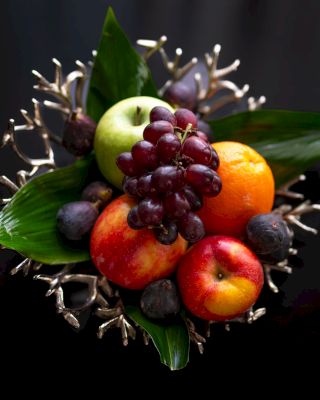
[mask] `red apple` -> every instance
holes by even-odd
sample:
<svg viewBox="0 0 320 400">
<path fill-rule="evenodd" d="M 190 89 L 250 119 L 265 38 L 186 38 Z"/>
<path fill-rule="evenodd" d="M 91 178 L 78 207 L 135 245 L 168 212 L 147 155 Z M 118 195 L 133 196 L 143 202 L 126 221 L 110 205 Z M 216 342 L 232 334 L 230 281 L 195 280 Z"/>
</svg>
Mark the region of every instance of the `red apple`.
<svg viewBox="0 0 320 400">
<path fill-rule="evenodd" d="M 94 226 L 91 234 L 90 247 L 91 257 L 97 269 L 111 281 L 122 287 L 130 289 L 142 289 L 152 282 L 161 278 L 167 277 L 175 271 L 178 261 L 185 251 L 188 243 L 179 235 L 177 239 L 172 245 L 162 245 L 156 240 L 152 231 L 146 228 L 138 230 L 134 230 L 129 227 L 127 223 L 127 215 L 131 208 L 135 205 L 135 201 L 126 195 L 122 195 L 113 201 L 107 206 L 99 217 Z"/>
<path fill-rule="evenodd" d="M 196 243 L 180 260 L 178 270 L 178 282 L 183 302 L 192 314 L 202 319 L 219 321 L 232 319 L 248 310 L 256 301 L 261 291 L 264 280 L 263 269 L 256 255 L 242 242 L 232 237 L 224 236 L 210 236 Z"/>
</svg>

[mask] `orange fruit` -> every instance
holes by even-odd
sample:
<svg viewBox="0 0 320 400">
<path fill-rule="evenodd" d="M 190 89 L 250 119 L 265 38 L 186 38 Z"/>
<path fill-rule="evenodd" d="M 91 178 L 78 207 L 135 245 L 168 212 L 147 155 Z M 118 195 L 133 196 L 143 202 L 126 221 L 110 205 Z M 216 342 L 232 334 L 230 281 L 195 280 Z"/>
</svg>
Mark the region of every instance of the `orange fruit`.
<svg viewBox="0 0 320 400">
<path fill-rule="evenodd" d="M 273 174 L 265 159 L 252 148 L 242 143 L 227 141 L 214 143 L 212 146 L 218 154 L 220 161 L 220 165 L 217 171 L 221 178 L 222 184 L 222 190 L 218 196 L 212 198 L 204 197 L 204 204 L 198 214 L 204 223 L 207 234 L 222 234 L 236 236 L 240 237 L 244 235 L 247 222 L 253 216 L 260 213 L 266 213 L 271 211 L 273 205 L 275 188 Z"/>
</svg>

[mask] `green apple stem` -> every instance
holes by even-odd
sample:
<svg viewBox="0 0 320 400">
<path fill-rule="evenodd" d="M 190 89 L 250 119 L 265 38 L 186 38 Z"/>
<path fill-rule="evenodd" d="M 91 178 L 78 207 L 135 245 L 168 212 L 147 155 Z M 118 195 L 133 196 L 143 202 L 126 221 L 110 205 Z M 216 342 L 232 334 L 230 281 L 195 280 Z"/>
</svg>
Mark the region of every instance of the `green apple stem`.
<svg viewBox="0 0 320 400">
<path fill-rule="evenodd" d="M 137 126 L 141 125 L 142 121 L 142 114 L 141 112 L 142 110 L 140 106 L 137 106 L 136 108 L 136 112 L 134 118 L 134 125 Z"/>
</svg>

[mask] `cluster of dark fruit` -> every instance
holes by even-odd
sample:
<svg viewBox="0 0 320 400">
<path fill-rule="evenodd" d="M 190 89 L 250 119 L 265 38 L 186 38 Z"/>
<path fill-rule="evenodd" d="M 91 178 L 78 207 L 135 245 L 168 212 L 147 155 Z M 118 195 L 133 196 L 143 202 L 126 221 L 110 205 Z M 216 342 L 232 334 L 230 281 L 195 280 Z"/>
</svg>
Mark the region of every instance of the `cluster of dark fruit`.
<svg viewBox="0 0 320 400">
<path fill-rule="evenodd" d="M 263 262 L 270 263 L 277 263 L 282 261 L 288 257 L 290 248 L 292 244 L 293 233 L 286 222 L 281 215 L 275 212 L 270 212 L 272 213 L 259 214 L 251 218 L 248 223 L 246 228 L 247 234 L 247 242 L 251 248 Z"/>
<path fill-rule="evenodd" d="M 256 254 L 262 262 L 275 264 L 282 261 L 288 257 L 293 235 L 291 230 L 286 222 L 281 215 L 275 212 L 259 214 L 251 218 L 247 225 L 247 243 Z M 143 313 L 150 319 L 163 320 L 171 320 L 179 313 L 181 305 L 178 290 L 173 281 L 166 279 L 162 279 L 149 284 L 143 291 L 140 302 L 140 306 Z"/>
<path fill-rule="evenodd" d="M 77 241 L 87 238 L 99 214 L 99 211 L 103 209 L 111 200 L 112 196 L 112 190 L 108 185 L 103 182 L 96 181 L 89 184 L 83 191 L 81 195 L 81 200 L 68 203 L 62 206 L 57 213 L 57 227 L 62 236 L 68 240 Z"/>
<path fill-rule="evenodd" d="M 221 180 L 216 171 L 219 165 L 218 155 L 208 142 L 206 134 L 197 129 L 197 118 L 194 113 L 187 109 L 178 109 L 173 115 L 167 108 L 158 106 L 152 109 L 150 115 L 150 124 L 144 129 L 143 136 L 144 140 L 139 141 L 132 147 L 131 151 L 120 154 L 117 159 L 117 164 L 120 170 L 126 175 L 123 185 L 124 192 L 138 200 L 138 205 L 132 208 L 128 215 L 128 225 L 135 230 L 145 227 L 152 227 L 158 241 L 163 244 L 172 244 L 176 239 L 179 232 L 187 241 L 194 243 L 201 239 L 205 234 L 204 226 L 200 218 L 194 213 L 202 207 L 202 196 L 217 196 L 221 189 Z"/>
</svg>

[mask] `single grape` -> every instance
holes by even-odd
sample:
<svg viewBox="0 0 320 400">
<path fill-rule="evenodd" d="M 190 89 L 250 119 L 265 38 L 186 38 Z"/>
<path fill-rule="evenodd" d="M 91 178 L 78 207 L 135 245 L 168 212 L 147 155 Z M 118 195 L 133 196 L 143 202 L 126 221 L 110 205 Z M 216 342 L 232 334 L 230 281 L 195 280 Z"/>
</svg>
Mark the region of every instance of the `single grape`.
<svg viewBox="0 0 320 400">
<path fill-rule="evenodd" d="M 57 214 L 57 227 L 59 231 L 65 238 L 69 240 L 76 241 L 80 240 L 86 237 L 91 230 L 98 216 L 98 212 L 97 208 L 91 202 L 87 201 L 75 201 L 64 205 L 60 208 Z"/>
<path fill-rule="evenodd" d="M 72 113 L 69 119 L 66 120 L 63 133 L 63 137 L 62 142 L 65 148 L 71 153 L 76 156 L 82 156 L 89 153 L 93 148 L 93 142 L 96 129 L 96 123 L 88 116 L 81 113 Z"/>
<path fill-rule="evenodd" d="M 176 126 L 176 119 L 172 112 L 165 107 L 159 106 L 157 106 L 153 108 L 150 113 L 150 122 L 161 121 L 168 121 L 172 126 Z"/>
<path fill-rule="evenodd" d="M 221 180 L 218 174 L 214 171 L 208 167 L 201 164 L 193 164 L 187 167 L 186 174 L 186 178 L 187 182 L 193 186 L 198 191 L 202 194 L 211 197 L 217 196 L 220 193 L 222 185 L 221 184 Z"/>
<path fill-rule="evenodd" d="M 180 108 L 175 112 L 175 116 L 177 121 L 177 126 L 183 130 L 187 129 L 188 124 L 191 124 L 192 128 L 197 128 L 197 118 L 195 114 L 191 111 L 185 108 Z"/>
<path fill-rule="evenodd" d="M 199 130 L 197 130 L 195 134 L 195 135 L 201 139 L 205 142 L 209 142 L 209 140 L 206 134 L 203 132 Z"/>
<path fill-rule="evenodd" d="M 156 190 L 153 188 L 152 181 L 152 174 L 150 173 L 140 176 L 137 183 L 137 192 L 139 196 L 144 197 L 150 196 Z"/>
<path fill-rule="evenodd" d="M 219 157 L 216 151 L 212 148 L 212 158 L 211 162 L 209 166 L 214 170 L 217 170 L 219 168 L 220 162 Z"/>
<path fill-rule="evenodd" d="M 181 147 L 181 143 L 179 139 L 175 134 L 171 133 L 167 133 L 162 136 L 158 141 L 157 146 L 157 150 L 160 161 L 167 164 L 171 163 L 174 158 L 175 158 Z"/>
<path fill-rule="evenodd" d="M 211 143 L 214 141 L 214 137 L 213 132 L 209 124 L 206 122 L 200 119 L 198 119 L 198 123 L 197 126 L 198 130 L 206 134 L 207 137 L 209 142 Z"/>
<path fill-rule="evenodd" d="M 131 152 L 123 152 L 117 157 L 116 162 L 117 165 L 120 170 L 127 176 L 135 176 L 140 174 L 141 173 L 139 167 L 138 167 L 133 159 Z"/>
<path fill-rule="evenodd" d="M 190 186 L 186 186 L 183 188 L 183 192 L 190 205 L 192 211 L 196 211 L 202 208 L 203 204 L 201 196 L 196 193 Z"/>
<path fill-rule="evenodd" d="M 166 215 L 174 219 L 181 217 L 185 214 L 190 210 L 190 205 L 185 195 L 182 191 L 178 191 L 180 192 L 175 192 L 167 194 L 164 198 L 164 206 Z"/>
<path fill-rule="evenodd" d="M 213 150 L 210 144 L 204 141 L 196 136 L 192 136 L 187 138 L 184 142 L 182 147 L 181 152 L 185 157 L 192 159 L 193 163 L 197 164 L 210 165 L 212 160 L 213 154 Z"/>
<path fill-rule="evenodd" d="M 155 281 L 148 285 L 144 290 L 141 297 L 140 304 L 142 312 L 149 318 L 152 319 L 162 320 L 167 319 L 169 320 L 173 318 L 178 314 L 180 310 L 181 304 L 179 296 L 178 291 L 175 285 L 171 280 L 165 279 L 160 279 L 162 280 Z"/>
<path fill-rule="evenodd" d="M 123 191 L 129 195 L 134 197 L 138 195 L 137 189 L 138 179 L 137 177 L 125 177 L 123 183 Z"/>
<path fill-rule="evenodd" d="M 98 181 L 97 181 L 90 183 L 83 191 L 81 195 L 81 200 L 88 201 L 94 203 L 98 206 L 99 209 L 102 209 L 111 201 L 113 192 L 111 188 L 106 183 Z"/>
<path fill-rule="evenodd" d="M 160 166 L 153 172 L 152 177 L 152 182 L 155 188 L 158 192 L 163 193 L 180 190 L 185 184 L 184 179 L 184 169 L 176 167 L 167 165 L 168 166 Z"/>
<path fill-rule="evenodd" d="M 222 184 L 220 176 L 215 172 L 214 173 L 214 177 L 212 183 L 211 181 L 211 185 L 206 188 L 203 189 L 203 194 L 208 197 L 214 197 L 218 195 L 221 191 L 222 187 Z"/>
<path fill-rule="evenodd" d="M 169 86 L 164 93 L 163 98 L 169 103 L 174 106 L 182 107 L 187 109 L 194 110 L 197 100 L 196 91 L 191 87 L 180 81 L 177 81 Z"/>
<path fill-rule="evenodd" d="M 161 224 L 162 220 L 164 216 L 164 208 L 162 203 L 160 199 L 154 198 L 146 198 L 141 201 L 140 202 L 138 206 L 138 212 L 140 219 L 141 220 L 143 224 L 153 226 Z"/>
<path fill-rule="evenodd" d="M 172 124 L 170 122 L 161 120 L 160 121 L 156 121 L 149 124 L 145 127 L 143 134 L 143 138 L 147 141 L 156 145 L 161 136 L 167 133 L 174 133 L 174 128 Z"/>
<path fill-rule="evenodd" d="M 248 223 L 246 228 L 248 244 L 261 259 L 267 262 L 274 262 L 276 263 L 284 260 L 288 256 L 292 241 L 292 233 L 288 225 L 281 216 L 275 213 L 268 213 L 266 214 L 259 214 L 251 218 Z"/>
<path fill-rule="evenodd" d="M 178 228 L 179 232 L 183 238 L 191 243 L 194 243 L 200 240 L 204 237 L 205 233 L 205 229 L 202 221 L 197 215 L 192 212 L 189 212 L 186 214 L 178 220 Z"/>
<path fill-rule="evenodd" d="M 133 159 L 136 164 L 143 170 L 151 170 L 155 169 L 158 165 L 158 158 L 156 148 L 153 144 L 145 140 L 141 140 L 134 144 L 131 150 Z"/>
<path fill-rule="evenodd" d="M 141 220 L 139 216 L 138 210 L 138 206 L 134 206 L 129 212 L 127 218 L 127 222 L 130 228 L 137 230 L 143 228 L 145 225 Z"/>
<path fill-rule="evenodd" d="M 178 229 L 176 223 L 173 221 L 166 221 L 168 222 L 164 222 L 162 226 L 154 228 L 153 230 L 156 238 L 161 244 L 168 245 L 174 243 L 178 236 Z"/>
</svg>

